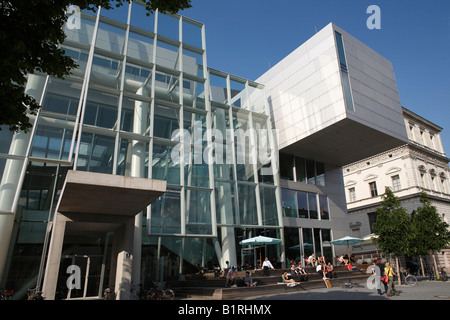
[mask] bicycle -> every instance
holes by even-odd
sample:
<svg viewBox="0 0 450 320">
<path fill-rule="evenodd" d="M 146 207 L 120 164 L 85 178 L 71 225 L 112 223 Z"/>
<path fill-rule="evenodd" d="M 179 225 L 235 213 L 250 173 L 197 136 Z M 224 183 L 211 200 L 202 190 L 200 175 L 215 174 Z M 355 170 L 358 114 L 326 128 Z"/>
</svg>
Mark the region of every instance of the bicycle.
<svg viewBox="0 0 450 320">
<path fill-rule="evenodd" d="M 409 286 L 414 286 L 417 282 L 417 277 L 411 274 L 409 269 L 404 269 L 400 272 L 400 276 L 401 282 Z"/>
<path fill-rule="evenodd" d="M 171 289 L 158 288 L 156 283 L 155 282 L 151 283 L 153 284 L 151 288 L 145 292 L 144 300 L 174 300 L 175 294 L 175 292 Z"/>
</svg>

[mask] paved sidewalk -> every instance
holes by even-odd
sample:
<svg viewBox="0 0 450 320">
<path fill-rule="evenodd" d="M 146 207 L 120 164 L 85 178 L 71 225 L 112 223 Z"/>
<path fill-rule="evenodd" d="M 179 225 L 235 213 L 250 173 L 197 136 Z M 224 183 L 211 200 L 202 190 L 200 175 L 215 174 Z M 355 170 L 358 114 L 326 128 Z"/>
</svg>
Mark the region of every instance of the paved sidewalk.
<svg viewBox="0 0 450 320">
<path fill-rule="evenodd" d="M 348 288 L 334 287 L 330 289 L 317 289 L 309 291 L 303 291 L 286 294 L 267 295 L 256 297 L 249 297 L 244 300 L 439 300 L 450 301 L 450 281 L 445 282 L 422 280 L 415 285 L 410 287 L 405 285 L 397 286 L 396 287 L 400 294 L 399 296 L 387 297 L 386 294 L 378 295 L 375 289 L 370 289 L 365 286 L 360 288 Z M 382 291 L 384 294 L 384 287 Z"/>
</svg>

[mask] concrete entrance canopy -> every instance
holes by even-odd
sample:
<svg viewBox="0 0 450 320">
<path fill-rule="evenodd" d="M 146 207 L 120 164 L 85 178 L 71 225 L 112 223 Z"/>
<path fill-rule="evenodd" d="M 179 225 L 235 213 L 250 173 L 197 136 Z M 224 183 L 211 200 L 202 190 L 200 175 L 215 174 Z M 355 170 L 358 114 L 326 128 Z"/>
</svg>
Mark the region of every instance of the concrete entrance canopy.
<svg viewBox="0 0 450 320">
<path fill-rule="evenodd" d="M 61 195 L 61 199 L 57 211 L 62 214 L 79 214 L 80 216 L 86 214 L 95 214 L 118 215 L 133 216 L 145 209 L 151 203 L 162 195 L 166 190 L 166 183 L 165 181 L 97 173 L 78 171 L 68 171 Z"/>
<path fill-rule="evenodd" d="M 54 299 L 57 285 L 63 245 L 65 234 L 82 235 L 105 234 L 109 232 L 114 232 L 112 247 L 111 263 L 110 286 L 115 287 L 115 292 L 118 299 L 128 299 L 130 295 L 130 287 L 134 256 L 140 257 L 139 249 L 135 244 L 135 222 L 136 216 L 144 210 L 154 201 L 166 192 L 166 181 L 148 179 L 69 170 L 66 177 L 52 223 L 52 233 L 44 279 L 43 288 L 44 296 L 50 300 Z"/>
</svg>

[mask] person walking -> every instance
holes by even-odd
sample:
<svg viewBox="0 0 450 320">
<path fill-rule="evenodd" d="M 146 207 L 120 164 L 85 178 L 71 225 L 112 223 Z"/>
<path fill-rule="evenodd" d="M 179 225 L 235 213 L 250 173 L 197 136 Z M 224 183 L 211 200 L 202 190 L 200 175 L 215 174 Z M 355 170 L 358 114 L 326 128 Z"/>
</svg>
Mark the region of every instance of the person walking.
<svg viewBox="0 0 450 320">
<path fill-rule="evenodd" d="M 394 283 L 394 276 L 398 276 L 397 275 L 391 266 L 389 262 L 386 262 L 385 268 L 384 270 L 385 274 L 388 278 L 388 282 L 387 295 L 388 297 L 392 297 L 391 292 L 392 290 L 397 297 L 399 295 L 399 293 L 396 289 Z"/>
</svg>

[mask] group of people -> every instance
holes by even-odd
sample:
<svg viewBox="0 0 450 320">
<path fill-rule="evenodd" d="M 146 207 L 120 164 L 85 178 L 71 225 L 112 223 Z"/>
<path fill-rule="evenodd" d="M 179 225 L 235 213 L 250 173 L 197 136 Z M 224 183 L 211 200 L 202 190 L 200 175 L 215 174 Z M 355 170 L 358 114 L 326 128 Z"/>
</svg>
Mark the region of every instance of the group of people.
<svg viewBox="0 0 450 320">
<path fill-rule="evenodd" d="M 310 265 L 312 267 L 316 267 L 321 264 L 325 264 L 326 263 L 325 258 L 326 257 L 322 256 L 318 258 L 317 259 L 314 253 L 309 256 L 309 257 L 305 259 L 306 265 Z"/>
<path fill-rule="evenodd" d="M 244 277 L 238 277 L 237 270 L 236 266 L 232 266 L 228 271 L 228 272 L 226 276 L 226 282 L 225 287 L 229 287 L 233 286 L 242 287 L 246 286 L 247 287 L 253 287 L 257 285 L 257 282 L 253 280 L 253 279 L 249 271 L 246 271 L 246 273 Z"/>
<path fill-rule="evenodd" d="M 305 268 L 302 267 L 301 263 L 298 263 L 298 265 L 295 265 L 295 263 L 292 263 L 290 270 L 290 275 L 298 275 L 303 276 L 306 280 L 308 275 L 308 274 Z"/>
<path fill-rule="evenodd" d="M 336 276 L 335 275 L 334 266 L 329 261 L 328 264 L 324 263 L 318 263 L 316 267 L 316 272 L 320 274 L 325 280 L 327 278 L 330 279 Z"/>
</svg>

